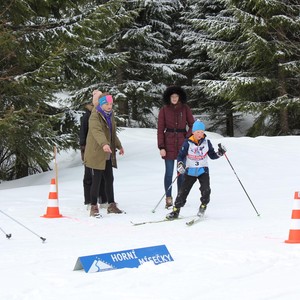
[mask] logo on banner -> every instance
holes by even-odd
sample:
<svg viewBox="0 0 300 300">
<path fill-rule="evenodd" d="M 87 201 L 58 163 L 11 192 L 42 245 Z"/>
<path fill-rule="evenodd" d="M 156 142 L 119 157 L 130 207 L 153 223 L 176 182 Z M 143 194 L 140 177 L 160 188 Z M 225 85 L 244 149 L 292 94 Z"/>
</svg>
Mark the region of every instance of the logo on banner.
<svg viewBox="0 0 300 300">
<path fill-rule="evenodd" d="M 75 265 L 74 270 L 79 270 L 84 269 L 86 273 L 99 272 L 112 270 L 126 268 L 136 268 L 146 262 L 152 261 L 156 265 L 168 262 L 173 261 L 173 259 L 165 245 L 142 248 L 126 250 L 115 252 L 94 255 L 79 257 Z"/>
</svg>

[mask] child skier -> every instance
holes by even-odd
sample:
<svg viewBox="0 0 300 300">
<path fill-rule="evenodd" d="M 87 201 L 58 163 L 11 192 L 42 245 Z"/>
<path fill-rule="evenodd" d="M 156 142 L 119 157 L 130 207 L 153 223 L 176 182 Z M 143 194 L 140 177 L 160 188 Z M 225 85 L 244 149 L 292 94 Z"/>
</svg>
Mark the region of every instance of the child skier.
<svg viewBox="0 0 300 300">
<path fill-rule="evenodd" d="M 208 157 L 211 159 L 218 159 L 227 151 L 220 145 L 217 153 L 215 151 L 209 139 L 206 138 L 205 132 L 205 125 L 197 119 L 193 125 L 192 130 L 193 134 L 189 138 L 185 140 L 177 157 L 177 172 L 184 175 L 184 180 L 174 203 L 173 211 L 165 216 L 169 221 L 178 218 L 181 208 L 185 205 L 187 197 L 197 178 L 200 184 L 200 191 L 201 195 L 200 199 L 201 203 L 198 213 L 199 216 L 204 215 L 205 211 L 210 200 L 210 195 L 211 191 L 210 186 L 210 181 L 208 165 Z M 187 164 L 183 164 L 185 160 Z"/>
</svg>

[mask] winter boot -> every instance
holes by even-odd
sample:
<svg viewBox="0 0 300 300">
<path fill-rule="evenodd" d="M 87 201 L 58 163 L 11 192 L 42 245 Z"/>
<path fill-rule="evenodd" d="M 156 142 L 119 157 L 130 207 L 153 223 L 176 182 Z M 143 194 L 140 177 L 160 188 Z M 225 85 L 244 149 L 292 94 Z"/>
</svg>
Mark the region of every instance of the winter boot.
<svg viewBox="0 0 300 300">
<path fill-rule="evenodd" d="M 93 217 L 99 217 L 100 215 L 98 206 L 97 204 L 95 205 L 91 205 L 90 212 L 90 216 Z"/>
<path fill-rule="evenodd" d="M 173 201 L 172 197 L 166 197 L 166 203 L 165 208 L 168 209 L 168 208 L 173 206 Z"/>
<path fill-rule="evenodd" d="M 166 215 L 166 219 L 171 220 L 177 219 L 179 217 L 180 209 L 181 208 L 176 208 L 174 205 L 173 209 L 174 210 L 170 213 Z"/>
<path fill-rule="evenodd" d="M 206 204 L 201 204 L 199 208 L 199 210 L 197 214 L 199 216 L 204 216 L 207 206 Z"/>
<path fill-rule="evenodd" d="M 120 214 L 124 212 L 118 208 L 115 202 L 111 203 L 110 203 L 107 209 L 107 213 L 111 213 Z"/>
</svg>

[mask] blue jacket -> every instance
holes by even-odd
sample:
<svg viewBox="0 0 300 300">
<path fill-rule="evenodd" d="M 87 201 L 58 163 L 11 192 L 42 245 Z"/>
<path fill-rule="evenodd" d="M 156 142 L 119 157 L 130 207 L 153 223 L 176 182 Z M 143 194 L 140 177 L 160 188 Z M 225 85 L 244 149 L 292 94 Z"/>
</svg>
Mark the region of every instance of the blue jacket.
<svg viewBox="0 0 300 300">
<path fill-rule="evenodd" d="M 186 174 L 192 176 L 198 177 L 205 172 L 208 173 L 208 157 L 211 159 L 218 159 L 220 156 L 215 151 L 209 139 L 208 140 L 205 135 L 204 139 L 196 140 L 193 134 L 192 136 L 184 141 L 178 155 L 177 160 L 179 162 L 183 162 L 186 166 Z"/>
</svg>

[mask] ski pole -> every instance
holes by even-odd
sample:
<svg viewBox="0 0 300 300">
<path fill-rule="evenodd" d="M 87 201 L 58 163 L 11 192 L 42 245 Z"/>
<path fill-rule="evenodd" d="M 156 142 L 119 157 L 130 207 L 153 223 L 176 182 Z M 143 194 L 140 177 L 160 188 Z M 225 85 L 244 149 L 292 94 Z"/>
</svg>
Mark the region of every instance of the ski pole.
<svg viewBox="0 0 300 300">
<path fill-rule="evenodd" d="M 0 212 L 7 216 L 9 218 L 17 223 L 21 226 L 23 227 L 32 233 L 37 236 L 44 242 L 46 241 L 46 238 L 40 236 L 36 233 L 21 223 L 12 217 L 5 213 L 1 210 L 0 211 Z"/>
<path fill-rule="evenodd" d="M 254 209 L 257 214 L 257 216 L 261 216 L 260 215 L 254 205 L 251 199 L 243 185 L 236 172 L 228 158 L 225 152 L 224 155 L 228 162 L 230 166 L 237 178 L 240 184 L 249 200 Z M 219 149 L 223 149 L 221 143 L 218 144 Z"/>
<path fill-rule="evenodd" d="M 6 238 L 10 239 L 12 235 L 11 234 L 7 234 L 0 226 L 0 230 L 6 235 Z"/>
<path fill-rule="evenodd" d="M 155 213 L 156 209 L 159 205 L 165 196 L 168 191 L 172 186 L 177 179 L 180 175 L 180 174 L 179 172 L 172 182 L 168 188 L 159 201 L 152 211 L 152 213 Z"/>
</svg>

